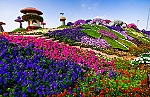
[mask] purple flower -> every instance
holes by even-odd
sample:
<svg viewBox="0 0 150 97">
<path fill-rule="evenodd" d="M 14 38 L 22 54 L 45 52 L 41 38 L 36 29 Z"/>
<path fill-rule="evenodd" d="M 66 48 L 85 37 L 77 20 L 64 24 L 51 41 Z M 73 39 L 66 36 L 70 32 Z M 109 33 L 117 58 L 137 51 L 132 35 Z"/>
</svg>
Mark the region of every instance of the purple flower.
<svg viewBox="0 0 150 97">
<path fill-rule="evenodd" d="M 74 26 L 78 26 L 82 25 L 86 23 L 85 20 L 80 19 L 74 22 Z"/>
</svg>

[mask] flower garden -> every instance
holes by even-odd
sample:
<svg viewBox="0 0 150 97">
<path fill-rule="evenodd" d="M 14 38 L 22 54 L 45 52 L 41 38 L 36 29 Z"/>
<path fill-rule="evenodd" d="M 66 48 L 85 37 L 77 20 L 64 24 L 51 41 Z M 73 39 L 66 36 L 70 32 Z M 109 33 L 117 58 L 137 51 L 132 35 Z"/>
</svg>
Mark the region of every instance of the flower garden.
<svg viewBox="0 0 150 97">
<path fill-rule="evenodd" d="M 62 26 L 58 27 L 63 29 L 45 31 L 40 29 L 41 35 L 49 37 L 49 39 L 45 39 L 41 37 L 37 37 L 25 36 L 22 34 L 16 36 L 7 34 L 0 34 L 0 97 L 149 97 L 150 93 L 149 83 L 150 79 L 150 52 L 150 40 L 148 31 L 139 30 L 134 24 L 130 24 L 126 27 L 124 27 L 120 24 L 121 25 L 108 25 L 107 22 L 102 19 L 94 19 L 92 20 L 78 20 L 73 23 L 69 21 L 66 26 Z M 108 55 L 117 55 L 119 58 L 110 58 L 102 56 L 98 53 L 94 52 L 94 50 L 105 53 Z M 126 60 L 122 57 L 124 56 L 128 57 L 132 56 L 137 57 Z M 36 33 L 40 30 L 35 30 Z"/>
</svg>

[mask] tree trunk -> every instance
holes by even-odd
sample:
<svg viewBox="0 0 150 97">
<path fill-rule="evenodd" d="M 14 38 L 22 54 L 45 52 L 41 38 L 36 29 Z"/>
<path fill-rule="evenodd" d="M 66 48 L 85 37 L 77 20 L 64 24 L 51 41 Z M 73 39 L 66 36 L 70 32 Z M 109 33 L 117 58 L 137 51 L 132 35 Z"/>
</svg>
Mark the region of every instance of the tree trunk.
<svg viewBox="0 0 150 97">
<path fill-rule="evenodd" d="M 0 32 L 4 32 L 4 30 L 1 24 L 0 26 Z"/>
</svg>

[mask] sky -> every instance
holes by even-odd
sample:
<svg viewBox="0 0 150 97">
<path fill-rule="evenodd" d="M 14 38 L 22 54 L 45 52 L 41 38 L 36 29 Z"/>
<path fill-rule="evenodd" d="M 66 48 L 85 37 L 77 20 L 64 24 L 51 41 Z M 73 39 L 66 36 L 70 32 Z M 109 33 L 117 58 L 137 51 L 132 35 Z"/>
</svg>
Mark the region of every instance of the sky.
<svg viewBox="0 0 150 97">
<path fill-rule="evenodd" d="M 60 18 L 62 16 L 59 14 L 63 12 L 66 19 L 66 23 L 69 22 L 74 22 L 79 19 L 84 19 L 82 20 L 90 19 L 94 19 L 95 17 L 99 17 L 103 19 L 108 19 L 112 21 L 115 20 L 121 20 L 127 23 L 127 24 L 131 23 L 135 23 L 138 27 L 140 29 L 146 29 L 148 17 L 148 14 L 150 6 L 150 0 L 0 0 L 0 21 L 5 23 L 7 24 L 2 26 L 6 32 L 9 32 L 17 28 L 19 28 L 19 23 L 18 23 L 14 21 L 18 16 L 22 16 L 24 14 L 19 11 L 22 9 L 28 7 L 33 7 L 43 12 L 43 15 L 41 15 L 44 19 L 45 24 L 46 22 L 45 28 L 55 28 L 61 25 Z M 28 23 L 27 22 L 23 22 L 23 27 L 26 28 Z M 150 21 L 148 21 L 148 29 L 146 30 L 150 30 Z M 138 25 L 137 24 L 137 20 L 139 20 Z"/>
</svg>

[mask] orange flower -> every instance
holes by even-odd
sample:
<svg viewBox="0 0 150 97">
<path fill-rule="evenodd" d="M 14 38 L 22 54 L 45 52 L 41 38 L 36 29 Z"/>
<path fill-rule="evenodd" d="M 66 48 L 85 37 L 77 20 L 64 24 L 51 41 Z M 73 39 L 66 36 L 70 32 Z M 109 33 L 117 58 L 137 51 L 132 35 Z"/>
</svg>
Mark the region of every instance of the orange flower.
<svg viewBox="0 0 150 97">
<path fill-rule="evenodd" d="M 107 94 L 109 89 L 107 88 L 106 88 L 105 89 Z"/>
<path fill-rule="evenodd" d="M 127 80 L 128 83 L 130 83 L 130 80 Z"/>
<path fill-rule="evenodd" d="M 87 96 L 90 96 L 90 92 L 86 92 Z"/>
<path fill-rule="evenodd" d="M 64 91 L 65 95 L 67 92 L 67 90 L 65 88 Z"/>
<path fill-rule="evenodd" d="M 102 81 L 105 85 L 105 82 L 102 78 Z"/>
<path fill-rule="evenodd" d="M 55 97 L 54 93 L 53 95 L 52 93 L 52 97 Z"/>
<path fill-rule="evenodd" d="M 122 87 L 118 86 L 119 89 L 122 89 L 120 88 Z"/>
</svg>

